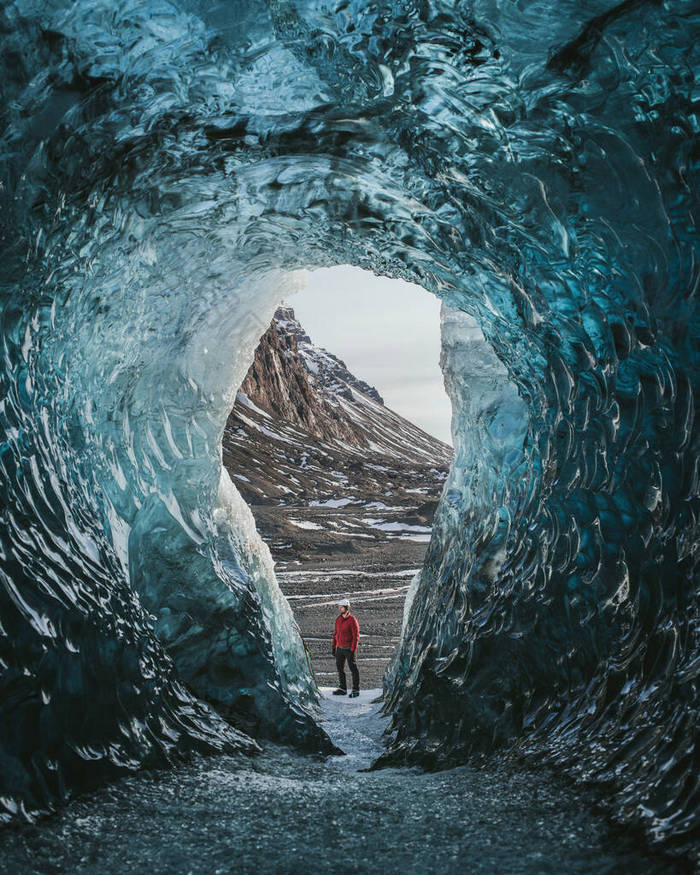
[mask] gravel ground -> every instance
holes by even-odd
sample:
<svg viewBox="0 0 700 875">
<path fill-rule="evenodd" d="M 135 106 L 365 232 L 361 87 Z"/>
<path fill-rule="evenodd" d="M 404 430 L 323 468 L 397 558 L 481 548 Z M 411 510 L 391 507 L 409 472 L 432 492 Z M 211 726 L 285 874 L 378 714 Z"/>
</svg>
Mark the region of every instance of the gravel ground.
<svg viewBox="0 0 700 875">
<path fill-rule="evenodd" d="M 672 862 L 646 855 L 631 839 L 611 832 L 604 819 L 593 812 L 586 800 L 548 772 L 516 771 L 501 764 L 479 769 L 467 766 L 429 775 L 408 769 L 358 772 L 374 755 L 384 723 L 373 691 L 366 691 L 358 700 L 324 698 L 323 719 L 333 738 L 348 751 L 348 756 L 318 759 L 271 747 L 254 760 L 225 757 L 200 758 L 173 771 L 142 773 L 79 799 L 47 821 L 0 833 L 1 870 L 8 873 L 185 873 L 319 873 L 323 872 L 388 873 L 649 873 L 681 871 Z"/>
</svg>

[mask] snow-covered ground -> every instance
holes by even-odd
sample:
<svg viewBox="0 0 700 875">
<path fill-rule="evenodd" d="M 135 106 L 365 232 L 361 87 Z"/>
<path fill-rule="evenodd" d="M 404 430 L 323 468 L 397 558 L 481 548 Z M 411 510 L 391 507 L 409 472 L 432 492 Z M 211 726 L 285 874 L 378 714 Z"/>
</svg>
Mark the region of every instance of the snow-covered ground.
<svg viewBox="0 0 700 875">
<path fill-rule="evenodd" d="M 323 530 L 323 526 L 314 522 L 305 520 L 299 520 L 289 519 L 288 521 L 290 524 L 302 529 L 307 530 L 314 531 Z"/>
</svg>

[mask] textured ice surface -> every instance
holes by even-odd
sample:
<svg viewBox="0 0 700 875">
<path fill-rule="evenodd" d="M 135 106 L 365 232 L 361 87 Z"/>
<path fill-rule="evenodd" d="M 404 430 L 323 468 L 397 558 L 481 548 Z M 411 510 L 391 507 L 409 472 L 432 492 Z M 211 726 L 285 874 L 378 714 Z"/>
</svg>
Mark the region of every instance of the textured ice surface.
<svg viewBox="0 0 700 875">
<path fill-rule="evenodd" d="M 242 729 L 324 746 L 314 718 L 314 686 L 288 610 L 281 606 L 266 556 L 232 488 L 221 484 L 220 439 L 228 409 L 276 304 L 289 293 L 295 269 L 347 262 L 419 283 L 445 301 L 443 362 L 455 410 L 456 459 L 386 693 L 393 717 L 390 758 L 439 765 L 514 741 L 585 779 L 606 782 L 611 809 L 623 821 L 641 821 L 653 840 L 684 843 L 697 823 L 697 361 L 697 164 L 693 104 L 699 44 L 693 3 L 513 2 L 262 2 L 17 0 L 0 5 L 2 311 L 0 609 L 0 795 L 7 814 L 46 808 L 76 789 L 188 748 L 245 744 L 202 701 Z"/>
</svg>

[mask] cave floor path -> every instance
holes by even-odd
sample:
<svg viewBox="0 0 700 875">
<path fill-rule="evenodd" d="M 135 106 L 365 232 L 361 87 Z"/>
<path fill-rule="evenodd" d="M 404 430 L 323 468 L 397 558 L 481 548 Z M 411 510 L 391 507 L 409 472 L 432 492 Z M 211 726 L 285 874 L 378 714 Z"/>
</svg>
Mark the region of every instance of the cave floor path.
<svg viewBox="0 0 700 875">
<path fill-rule="evenodd" d="M 382 735 L 390 720 L 381 713 L 381 689 L 362 690 L 357 698 L 334 696 L 332 687 L 321 687 L 321 723 L 334 743 L 345 752 L 345 756 L 328 757 L 327 762 L 330 766 L 346 772 L 366 769 L 383 753 Z"/>
<path fill-rule="evenodd" d="M 362 691 L 360 698 L 332 697 L 332 688 L 323 688 L 320 719 L 330 736 L 346 755 L 328 757 L 302 756 L 286 748 L 269 746 L 253 760 L 229 756 L 201 757 L 172 770 L 140 773 L 77 799 L 56 815 L 35 825 L 0 832 L 0 858 L 7 873 L 180 873 L 322 873 L 339 870 L 360 873 L 515 873 L 672 872 L 668 862 L 645 855 L 629 837 L 614 833 L 583 797 L 546 770 L 526 770 L 496 763 L 482 768 L 464 766 L 433 774 L 405 768 L 363 772 L 382 750 L 382 735 L 388 721 L 380 712 L 379 690 Z"/>
</svg>

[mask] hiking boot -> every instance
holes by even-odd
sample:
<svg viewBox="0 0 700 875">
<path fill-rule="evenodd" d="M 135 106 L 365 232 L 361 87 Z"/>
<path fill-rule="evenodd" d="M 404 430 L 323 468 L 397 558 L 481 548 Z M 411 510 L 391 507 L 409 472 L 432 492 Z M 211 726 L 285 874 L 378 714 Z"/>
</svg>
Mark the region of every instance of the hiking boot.
<svg viewBox="0 0 700 875">
<path fill-rule="evenodd" d="M 339 688 L 332 693 L 332 695 L 337 696 L 345 696 L 347 693 L 347 691 Z"/>
<path fill-rule="evenodd" d="M 359 696 L 359 691 L 357 690 L 353 690 L 349 695 L 350 698 L 354 698 Z"/>
</svg>

